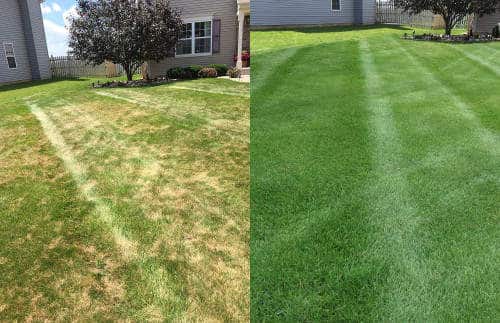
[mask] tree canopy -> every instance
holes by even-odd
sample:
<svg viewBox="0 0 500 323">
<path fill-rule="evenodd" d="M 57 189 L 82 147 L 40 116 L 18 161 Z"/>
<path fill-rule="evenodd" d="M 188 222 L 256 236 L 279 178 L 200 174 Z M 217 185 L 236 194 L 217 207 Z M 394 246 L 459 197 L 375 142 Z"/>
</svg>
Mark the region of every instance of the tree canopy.
<svg viewBox="0 0 500 323">
<path fill-rule="evenodd" d="M 142 0 L 79 0 L 76 10 L 77 14 L 69 19 L 70 23 L 69 29 L 70 33 L 69 45 L 75 57 L 96 65 L 102 64 L 106 60 L 122 65 L 127 75 L 127 80 L 132 80 L 132 73 L 146 61 L 159 61 L 170 55 L 175 49 L 182 26 L 182 22 L 179 12 L 171 8 L 169 0 L 146 1 Z"/>
<path fill-rule="evenodd" d="M 445 31 L 447 35 L 450 35 L 452 30 L 456 25 L 456 24 L 469 15 L 481 15 L 494 13 L 500 0 L 395 0 L 396 5 L 411 14 L 417 14 L 423 11 L 428 10 L 443 17 L 445 24 Z"/>
</svg>

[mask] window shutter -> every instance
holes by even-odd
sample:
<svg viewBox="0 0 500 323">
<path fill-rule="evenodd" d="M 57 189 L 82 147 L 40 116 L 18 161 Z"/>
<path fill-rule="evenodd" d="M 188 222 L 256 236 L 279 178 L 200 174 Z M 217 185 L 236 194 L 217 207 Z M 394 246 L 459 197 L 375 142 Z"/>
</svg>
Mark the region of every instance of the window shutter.
<svg viewBox="0 0 500 323">
<path fill-rule="evenodd" d="M 212 33 L 213 33 L 212 38 L 212 53 L 220 53 L 220 44 L 221 24 L 221 20 L 219 19 L 215 19 L 213 20 Z"/>
</svg>

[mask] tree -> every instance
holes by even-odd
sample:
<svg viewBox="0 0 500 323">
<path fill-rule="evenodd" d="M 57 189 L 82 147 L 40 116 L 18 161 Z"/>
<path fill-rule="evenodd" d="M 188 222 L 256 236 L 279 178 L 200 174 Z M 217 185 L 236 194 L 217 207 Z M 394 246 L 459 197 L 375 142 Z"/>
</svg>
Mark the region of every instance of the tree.
<svg viewBox="0 0 500 323">
<path fill-rule="evenodd" d="M 428 10 L 434 13 L 442 16 L 445 24 L 445 31 L 446 35 L 451 35 L 451 31 L 456 25 L 460 21 L 469 15 L 475 14 L 481 16 L 485 14 L 490 14 L 495 12 L 499 0 L 395 0 L 396 6 L 411 14 L 418 14 L 423 11 Z"/>
<path fill-rule="evenodd" d="M 141 0 L 79 0 L 76 10 L 76 15 L 69 18 L 69 30 L 70 34 L 69 45 L 75 57 L 96 65 L 102 64 L 106 60 L 122 65 L 130 82 L 133 74 L 146 60 L 159 61 L 170 55 L 175 49 L 182 26 L 182 22 L 179 12 L 171 8 L 168 0 L 145 1 Z"/>
</svg>

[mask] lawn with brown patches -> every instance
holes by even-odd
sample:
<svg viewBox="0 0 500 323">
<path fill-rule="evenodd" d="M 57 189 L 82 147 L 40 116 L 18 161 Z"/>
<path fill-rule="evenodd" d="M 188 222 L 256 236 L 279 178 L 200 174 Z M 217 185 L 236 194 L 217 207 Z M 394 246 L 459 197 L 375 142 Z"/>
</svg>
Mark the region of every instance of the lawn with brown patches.
<svg viewBox="0 0 500 323">
<path fill-rule="evenodd" d="M 87 81 L 69 81 L 1 88 L 0 97 L 0 223 L 4 229 L 0 234 L 0 242 L 8 247 L 0 250 L 0 301 L 3 316 L 8 319 L 61 320 L 71 319 L 249 321 L 249 265 L 248 169 L 249 117 L 248 85 L 221 80 L 200 80 L 140 89 L 90 89 Z M 136 250 L 126 250 L 128 244 Z"/>
</svg>

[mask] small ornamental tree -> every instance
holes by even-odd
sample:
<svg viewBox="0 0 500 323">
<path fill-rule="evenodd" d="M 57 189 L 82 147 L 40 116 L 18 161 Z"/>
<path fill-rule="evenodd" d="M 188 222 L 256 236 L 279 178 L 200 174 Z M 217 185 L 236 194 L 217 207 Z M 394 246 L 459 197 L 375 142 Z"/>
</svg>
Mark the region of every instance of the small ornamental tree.
<svg viewBox="0 0 500 323">
<path fill-rule="evenodd" d="M 485 14 L 489 14 L 494 13 L 499 2 L 499 0 L 395 0 L 396 6 L 411 14 L 418 14 L 423 11 L 428 10 L 435 14 L 442 15 L 445 25 L 445 31 L 446 35 L 451 35 L 451 32 L 455 25 L 467 16 L 473 14 L 481 16 Z"/>
<path fill-rule="evenodd" d="M 133 73 L 147 60 L 159 61 L 170 55 L 175 49 L 182 26 L 182 21 L 178 12 L 170 7 L 169 0 L 146 1 L 142 0 L 79 0 L 76 10 L 76 15 L 69 18 L 69 30 L 70 34 L 69 45 L 75 57 L 96 65 L 102 64 L 106 60 L 122 65 L 126 73 L 128 81 L 132 80 Z"/>
</svg>

